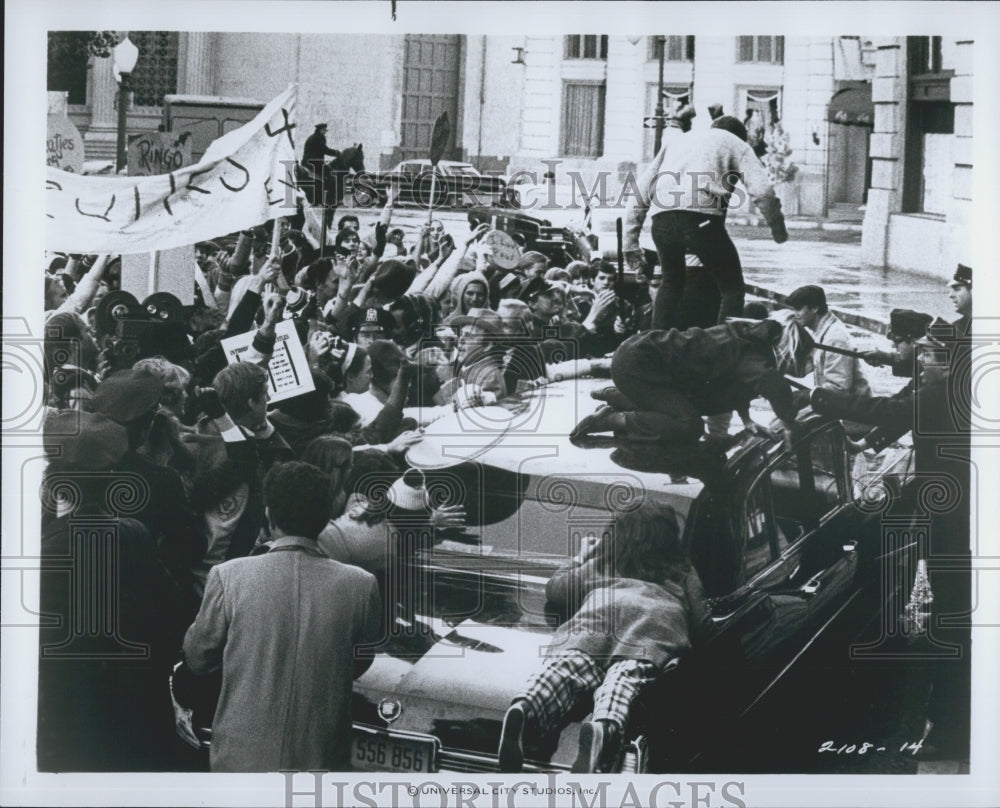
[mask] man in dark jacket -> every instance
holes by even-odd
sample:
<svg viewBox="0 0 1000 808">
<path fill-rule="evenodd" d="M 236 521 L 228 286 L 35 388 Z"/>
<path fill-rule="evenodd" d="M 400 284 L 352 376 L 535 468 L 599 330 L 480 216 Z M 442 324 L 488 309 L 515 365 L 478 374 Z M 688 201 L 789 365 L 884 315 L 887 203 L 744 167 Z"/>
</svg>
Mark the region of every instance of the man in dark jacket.
<svg viewBox="0 0 1000 808">
<path fill-rule="evenodd" d="M 315 132 L 306 139 L 303 152 L 302 165 L 312 172 L 317 177 L 323 177 L 325 161 L 326 156 L 339 157 L 340 151 L 327 147 L 326 137 L 327 123 L 320 123 L 315 126 Z"/>
<path fill-rule="evenodd" d="M 205 537 L 199 526 L 179 473 L 172 468 L 154 462 L 139 451 L 145 444 L 163 392 L 163 383 L 149 371 L 121 370 L 105 378 L 96 388 L 91 403 L 92 410 L 122 425 L 127 433 L 129 450 L 117 465 L 117 471 L 128 473 L 123 479 L 123 490 L 134 490 L 140 506 L 130 515 L 144 524 L 156 541 L 159 557 L 183 590 L 188 591 L 191 566 L 198 561 L 204 551 Z"/>
<path fill-rule="evenodd" d="M 654 330 L 638 334 L 623 342 L 613 356 L 611 372 L 615 387 L 601 393 L 609 406 L 582 420 L 570 436 L 613 430 L 622 436 L 638 440 L 697 443 L 704 431 L 702 416 L 737 411 L 747 429 L 763 434 L 768 432 L 749 418 L 749 401 L 758 396 L 766 397 L 782 424 L 788 444 L 796 428 L 792 392 L 774 351 L 783 333 L 782 325 L 772 320 L 736 321 L 706 329 Z"/>
</svg>

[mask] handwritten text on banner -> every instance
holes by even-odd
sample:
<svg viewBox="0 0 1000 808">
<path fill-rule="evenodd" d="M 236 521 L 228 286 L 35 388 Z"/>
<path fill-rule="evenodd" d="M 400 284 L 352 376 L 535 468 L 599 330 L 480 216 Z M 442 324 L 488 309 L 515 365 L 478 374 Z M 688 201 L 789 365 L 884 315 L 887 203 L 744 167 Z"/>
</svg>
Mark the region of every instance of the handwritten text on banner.
<svg viewBox="0 0 1000 808">
<path fill-rule="evenodd" d="M 254 120 L 216 140 L 198 164 L 160 175 L 144 177 L 83 176 L 48 168 L 46 182 L 47 246 L 50 250 L 90 253 L 142 253 L 187 245 L 251 227 L 288 212 L 286 206 L 291 198 L 291 167 L 294 163 L 293 118 L 296 91 L 293 86 L 270 102 Z"/>
</svg>

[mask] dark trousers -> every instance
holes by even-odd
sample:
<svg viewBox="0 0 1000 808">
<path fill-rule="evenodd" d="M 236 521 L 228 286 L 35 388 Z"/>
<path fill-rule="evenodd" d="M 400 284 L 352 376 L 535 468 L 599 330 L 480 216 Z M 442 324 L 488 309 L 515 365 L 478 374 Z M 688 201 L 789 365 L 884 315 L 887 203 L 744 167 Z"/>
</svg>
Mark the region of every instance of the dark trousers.
<svg viewBox="0 0 1000 808">
<path fill-rule="evenodd" d="M 649 345 L 643 334 L 628 338 L 613 354 L 611 369 L 612 381 L 623 398 L 612 402 L 613 406 L 625 413 L 628 434 L 634 438 L 684 442 L 698 441 L 704 430 L 701 413 L 683 388 L 688 380 L 676 379 L 663 365 L 662 359 Z"/>
<path fill-rule="evenodd" d="M 724 321 L 727 316 L 742 316 L 745 292 L 743 277 L 738 251 L 726 231 L 723 217 L 682 210 L 660 212 L 653 217 L 651 231 L 663 272 L 663 282 L 654 307 L 652 325 L 654 329 L 680 328 L 693 325 L 710 326 Z M 700 310 L 704 308 L 703 295 L 693 291 L 686 295 L 686 269 L 685 256 L 688 252 L 698 256 L 721 296 L 721 302 L 714 322 L 693 323 L 685 313 L 686 309 Z"/>
</svg>

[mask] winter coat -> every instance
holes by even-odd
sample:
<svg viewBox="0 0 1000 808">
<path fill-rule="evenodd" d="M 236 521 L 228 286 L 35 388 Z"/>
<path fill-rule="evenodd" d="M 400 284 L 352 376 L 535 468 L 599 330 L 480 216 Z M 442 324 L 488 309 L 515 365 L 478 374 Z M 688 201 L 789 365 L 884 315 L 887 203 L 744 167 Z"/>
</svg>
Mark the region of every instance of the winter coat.
<svg viewBox="0 0 1000 808">
<path fill-rule="evenodd" d="M 672 580 L 655 583 L 636 579 L 606 576 L 600 572 L 597 558 L 581 564 L 574 562 L 557 572 L 546 585 L 546 595 L 553 605 L 572 608 L 577 598 L 582 598 L 582 603 L 570 619 L 560 626 L 553 637 L 552 651 L 577 650 L 609 663 L 624 659 L 647 660 L 659 668 L 691 648 L 693 636 L 698 642 L 709 631 L 710 617 L 700 579 L 693 566 L 682 584 Z"/>
</svg>

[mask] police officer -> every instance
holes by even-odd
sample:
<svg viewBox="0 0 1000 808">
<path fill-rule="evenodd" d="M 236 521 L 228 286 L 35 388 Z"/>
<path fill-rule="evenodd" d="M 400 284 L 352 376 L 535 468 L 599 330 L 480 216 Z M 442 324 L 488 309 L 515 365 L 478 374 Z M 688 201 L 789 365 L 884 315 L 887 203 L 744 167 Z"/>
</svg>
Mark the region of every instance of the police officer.
<svg viewBox="0 0 1000 808">
<path fill-rule="evenodd" d="M 302 164 L 317 177 L 323 177 L 326 156 L 339 157 L 340 151 L 327 147 L 326 137 L 327 123 L 317 123 L 314 133 L 307 138 L 304 145 Z"/>
<path fill-rule="evenodd" d="M 819 413 L 875 425 L 875 429 L 852 446 L 858 450 L 880 451 L 912 428 L 915 475 L 903 502 L 913 507 L 914 517 L 930 522 L 929 539 L 919 550 L 928 563 L 933 601 L 932 620 L 927 632 L 930 645 L 928 672 L 929 694 L 921 757 L 968 756 L 970 704 L 971 598 L 970 539 L 969 527 L 970 489 L 971 314 L 972 269 L 960 264 L 948 288 L 960 317 L 954 324 L 932 324 L 926 336 L 916 342 L 918 365 L 914 380 L 894 396 L 862 399 L 831 390 L 815 389 L 811 397 L 812 408 Z M 945 493 L 934 501 L 919 494 L 931 485 Z"/>
</svg>

